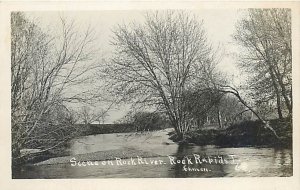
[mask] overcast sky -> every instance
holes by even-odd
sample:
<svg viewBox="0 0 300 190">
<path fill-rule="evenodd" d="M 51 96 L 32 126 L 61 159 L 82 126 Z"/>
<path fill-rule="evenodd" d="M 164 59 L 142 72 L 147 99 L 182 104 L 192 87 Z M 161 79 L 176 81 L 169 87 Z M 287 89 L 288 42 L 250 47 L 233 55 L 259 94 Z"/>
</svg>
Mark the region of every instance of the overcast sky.
<svg viewBox="0 0 300 190">
<path fill-rule="evenodd" d="M 99 55 L 108 55 L 112 49 L 110 42 L 112 35 L 111 29 L 118 24 L 134 22 L 142 22 L 145 11 L 125 10 L 123 11 L 84 11 L 56 12 L 52 11 L 34 12 L 27 12 L 26 14 L 30 19 L 34 19 L 44 29 L 54 33 L 59 32 L 60 26 L 60 17 L 62 16 L 72 20 L 73 18 L 79 30 L 85 30 L 89 24 L 95 30 L 96 36 L 95 45 L 99 47 L 101 52 Z M 219 65 L 219 67 L 225 73 L 234 77 L 234 82 L 237 84 L 241 76 L 238 74 L 240 73 L 235 64 L 236 60 L 230 54 L 237 51 L 237 47 L 233 44 L 232 35 L 235 30 L 235 25 L 237 21 L 241 16 L 242 12 L 235 9 L 227 9 L 225 10 L 220 9 L 216 10 L 194 10 L 189 12 L 196 15 L 199 19 L 203 19 L 206 32 L 209 40 L 215 47 L 219 46 L 226 51 L 224 56 Z M 118 110 L 114 110 L 109 113 L 109 117 L 107 118 L 106 123 L 111 123 L 125 115 L 128 110 L 128 108 L 123 107 Z"/>
</svg>

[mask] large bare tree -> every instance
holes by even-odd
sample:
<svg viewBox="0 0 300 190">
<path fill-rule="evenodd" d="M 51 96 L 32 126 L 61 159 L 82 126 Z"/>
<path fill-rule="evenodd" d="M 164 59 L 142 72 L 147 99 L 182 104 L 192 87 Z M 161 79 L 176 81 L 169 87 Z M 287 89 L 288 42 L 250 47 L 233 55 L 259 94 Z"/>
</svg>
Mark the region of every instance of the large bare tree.
<svg viewBox="0 0 300 190">
<path fill-rule="evenodd" d="M 244 18 L 238 23 L 236 33 L 234 37 L 236 41 L 240 44 L 243 49 L 243 53 L 241 55 L 241 64 L 251 75 L 250 87 L 253 91 L 253 96 L 256 100 L 257 105 L 275 105 L 279 118 L 283 119 L 284 115 L 283 109 L 285 108 L 290 116 L 292 115 L 292 59 L 291 36 L 291 13 L 290 9 L 249 9 L 245 18 Z"/>
<path fill-rule="evenodd" d="M 86 81 L 84 75 L 91 67 L 85 64 L 91 57 L 92 52 L 91 45 L 93 38 L 90 28 L 82 34 L 75 30 L 74 22 L 68 22 L 64 19 L 61 19 L 60 35 L 54 37 L 51 33 L 46 33 L 35 23 L 27 18 L 21 12 L 13 12 L 11 15 L 11 106 L 12 130 L 12 151 L 13 163 L 21 159 L 20 150 L 26 148 L 37 148 L 45 151 L 57 146 L 71 137 L 74 131 L 73 125 L 75 120 L 65 103 L 74 100 L 82 100 L 78 95 L 71 95 L 67 96 L 68 89 Z"/>
<path fill-rule="evenodd" d="M 125 25 L 120 25 L 115 28 L 113 43 L 116 52 L 114 57 L 108 65 L 104 72 L 106 80 L 108 79 L 111 89 L 115 95 L 121 95 L 124 100 L 136 103 L 155 107 L 164 110 L 167 114 L 171 123 L 179 136 L 182 137 L 189 129 L 191 125 L 189 112 L 185 109 L 185 101 L 184 94 L 189 90 L 197 86 L 205 85 L 199 78 L 207 76 L 203 74 L 215 64 L 214 59 L 215 54 L 208 42 L 204 30 L 202 21 L 196 17 L 185 12 L 171 11 L 160 11 L 145 14 L 145 19 L 142 24 L 136 23 Z"/>
</svg>

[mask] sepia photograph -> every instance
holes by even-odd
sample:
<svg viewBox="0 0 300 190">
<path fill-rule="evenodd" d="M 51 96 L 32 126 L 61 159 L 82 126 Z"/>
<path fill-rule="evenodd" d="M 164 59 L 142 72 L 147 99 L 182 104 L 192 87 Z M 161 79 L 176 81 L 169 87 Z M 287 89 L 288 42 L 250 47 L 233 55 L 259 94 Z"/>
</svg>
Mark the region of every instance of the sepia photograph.
<svg viewBox="0 0 300 190">
<path fill-rule="evenodd" d="M 1 171 L 0 186 L 7 190 L 62 189 L 83 190 L 112 189 L 150 190 L 154 189 L 175 190 L 204 188 L 217 190 L 234 189 L 252 190 L 299 189 L 300 164 L 299 159 L 300 129 L 299 124 L 300 82 L 300 2 L 270 1 L 257 1 L 233 2 L 224 0 L 209 2 L 199 0 L 170 2 L 161 0 L 122 1 L 43 1 L 5 1 L 0 1 L 0 92 L 0 143 L 1 147 L 0 156 Z"/>
<path fill-rule="evenodd" d="M 201 10 L 160 10 L 112 10 L 90 11 L 14 11 L 10 13 L 11 37 L 11 178 L 16 179 L 116 178 L 197 178 L 242 177 L 293 177 L 293 124 L 291 8 L 248 8 L 247 9 Z"/>
</svg>

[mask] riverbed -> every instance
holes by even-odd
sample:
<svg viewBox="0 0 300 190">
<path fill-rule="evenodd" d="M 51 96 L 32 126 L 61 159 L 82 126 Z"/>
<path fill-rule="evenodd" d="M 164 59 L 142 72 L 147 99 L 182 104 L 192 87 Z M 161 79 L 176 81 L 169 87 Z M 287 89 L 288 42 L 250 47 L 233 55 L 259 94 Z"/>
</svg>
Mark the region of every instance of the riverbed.
<svg viewBox="0 0 300 190">
<path fill-rule="evenodd" d="M 32 165 L 23 167 L 15 178 L 174 178 L 197 177 L 259 177 L 292 176 L 292 150 L 288 149 L 265 148 L 253 147 L 223 148 L 212 145 L 203 146 L 191 145 L 179 145 L 171 141 L 168 134 L 173 129 L 164 129 L 166 130 L 140 133 L 125 133 L 103 134 L 85 136 L 71 140 L 66 151 L 69 152 L 69 156 L 54 158 Z"/>
</svg>

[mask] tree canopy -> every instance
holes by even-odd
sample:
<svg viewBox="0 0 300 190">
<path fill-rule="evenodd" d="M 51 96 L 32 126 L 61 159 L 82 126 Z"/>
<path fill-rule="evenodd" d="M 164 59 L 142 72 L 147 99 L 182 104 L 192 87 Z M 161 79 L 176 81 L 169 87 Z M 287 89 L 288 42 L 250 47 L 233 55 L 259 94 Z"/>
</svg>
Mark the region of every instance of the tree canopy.
<svg viewBox="0 0 300 190">
<path fill-rule="evenodd" d="M 158 109 L 164 109 L 176 131 L 180 134 L 184 134 L 189 128 L 191 124 L 188 111 L 184 109 L 186 101 L 184 95 L 188 90 L 205 85 L 207 80 L 200 79 L 211 77 L 211 73 L 212 69 L 215 65 L 215 53 L 209 43 L 206 36 L 202 21 L 196 17 L 184 12 L 170 11 L 160 12 L 149 13 L 145 16 L 145 20 L 143 24 L 134 23 L 130 25 L 120 25 L 114 29 L 114 38 L 112 42 L 116 50 L 115 55 L 104 72 L 109 80 L 114 94 L 122 95 L 124 99 L 132 102 L 150 106 L 154 106 Z"/>
</svg>

